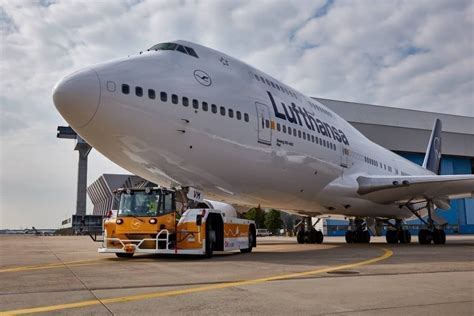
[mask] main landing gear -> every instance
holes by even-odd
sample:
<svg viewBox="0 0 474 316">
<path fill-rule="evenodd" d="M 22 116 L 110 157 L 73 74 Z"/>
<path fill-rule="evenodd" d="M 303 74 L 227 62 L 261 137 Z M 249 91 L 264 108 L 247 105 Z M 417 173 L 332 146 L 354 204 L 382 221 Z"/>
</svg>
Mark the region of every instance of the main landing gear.
<svg viewBox="0 0 474 316">
<path fill-rule="evenodd" d="M 387 221 L 388 228 L 386 234 L 386 242 L 389 244 L 396 244 L 398 243 L 403 244 L 407 244 L 411 242 L 411 234 L 409 230 L 403 229 L 402 222 L 401 220 L 397 219 L 395 225 Z"/>
<path fill-rule="evenodd" d="M 418 240 L 420 244 L 431 244 L 432 241 L 435 244 L 446 244 L 446 235 L 444 230 L 435 226 L 432 216 L 434 209 L 433 201 L 428 199 L 427 203 L 428 213 L 428 221 L 426 221 L 417 213 L 420 210 L 414 209 L 413 205 L 407 203 L 407 208 L 416 216 L 426 225 L 426 229 L 421 229 L 418 234 Z"/>
<path fill-rule="evenodd" d="M 305 219 L 300 222 L 297 226 L 299 226 L 297 234 L 297 242 L 300 244 L 308 243 L 312 244 L 316 243 L 321 244 L 323 241 L 324 237 L 322 232 L 315 229 L 314 227 L 318 222 L 319 224 L 320 219 L 319 218 L 313 226 L 311 222 L 311 217 L 306 217 Z"/>
<path fill-rule="evenodd" d="M 370 243 L 370 239 L 371 237 L 369 232 L 367 228 L 367 224 L 365 220 L 361 218 L 357 218 L 355 219 L 350 221 L 349 228 L 351 229 L 346 232 L 345 237 L 346 243 Z"/>
</svg>

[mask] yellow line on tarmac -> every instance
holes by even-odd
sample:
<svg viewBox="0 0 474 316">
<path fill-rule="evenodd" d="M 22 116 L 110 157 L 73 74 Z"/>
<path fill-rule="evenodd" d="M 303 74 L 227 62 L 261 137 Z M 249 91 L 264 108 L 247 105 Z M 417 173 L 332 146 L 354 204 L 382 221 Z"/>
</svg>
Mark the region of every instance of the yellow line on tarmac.
<svg viewBox="0 0 474 316">
<path fill-rule="evenodd" d="M 88 260 L 83 260 L 64 262 L 60 262 L 38 265 L 24 266 L 8 268 L 4 269 L 0 269 L 0 273 L 13 272 L 27 271 L 34 270 L 48 269 L 59 268 L 63 268 L 67 266 L 76 266 L 96 264 L 103 259 L 92 259 Z"/>
<path fill-rule="evenodd" d="M 353 268 L 356 267 L 375 263 L 387 259 L 393 255 L 393 251 L 385 248 L 380 248 L 384 251 L 383 255 L 370 259 L 358 262 L 330 267 L 314 270 L 302 272 L 298 272 L 250 280 L 230 282 L 197 287 L 144 294 L 134 295 L 112 298 L 97 300 L 91 300 L 79 302 L 23 309 L 12 310 L 8 311 L 0 312 L 0 315 L 16 315 L 32 313 L 46 312 L 104 304 L 108 304 L 115 303 L 135 301 L 148 299 L 181 295 L 199 292 L 249 285 L 257 284 L 271 281 L 295 278 L 303 276 L 320 274 L 333 271 Z"/>
</svg>

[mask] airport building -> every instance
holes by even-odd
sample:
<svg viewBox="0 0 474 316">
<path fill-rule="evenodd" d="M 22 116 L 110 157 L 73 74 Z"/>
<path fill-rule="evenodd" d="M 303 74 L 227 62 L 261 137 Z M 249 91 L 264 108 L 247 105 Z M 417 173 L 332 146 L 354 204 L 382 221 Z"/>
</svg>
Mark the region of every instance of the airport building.
<svg viewBox="0 0 474 316">
<path fill-rule="evenodd" d="M 474 174 L 474 117 L 452 115 L 405 109 L 317 98 L 315 99 L 328 107 L 349 122 L 369 139 L 420 165 L 423 161 L 427 145 L 435 119 L 438 118 L 443 122 L 441 174 Z M 451 202 L 451 208 L 447 211 L 436 210 L 437 214 L 446 219 L 448 223 L 446 233 L 474 233 L 474 198 L 455 200 Z M 347 229 L 347 221 L 325 219 L 323 225 L 326 235 L 343 235 Z M 421 222 L 417 219 L 408 222 L 414 233 Z"/>
</svg>

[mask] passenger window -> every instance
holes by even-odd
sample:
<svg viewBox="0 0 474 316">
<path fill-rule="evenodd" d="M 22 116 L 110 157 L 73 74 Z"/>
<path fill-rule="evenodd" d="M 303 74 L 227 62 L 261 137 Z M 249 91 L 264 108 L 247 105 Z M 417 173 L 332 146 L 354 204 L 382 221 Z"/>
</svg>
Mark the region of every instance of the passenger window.
<svg viewBox="0 0 474 316">
<path fill-rule="evenodd" d="M 228 112 L 229 117 L 232 118 L 234 117 L 234 113 L 232 109 L 229 109 Z"/>
<path fill-rule="evenodd" d="M 143 89 L 140 87 L 135 87 L 135 92 L 136 96 L 141 97 L 143 96 Z"/>
<path fill-rule="evenodd" d="M 286 133 L 286 125 L 282 125 L 283 134 L 284 133 Z"/>
<path fill-rule="evenodd" d="M 316 137 L 315 136 L 316 144 L 319 144 L 319 139 L 320 138 Z"/>
<path fill-rule="evenodd" d="M 280 123 L 277 123 L 277 131 L 281 131 L 281 127 Z"/>
<path fill-rule="evenodd" d="M 292 128 L 290 127 L 288 127 L 288 134 L 291 135 L 292 135 Z"/>
<path fill-rule="evenodd" d="M 161 91 L 160 96 L 161 101 L 166 102 L 167 100 L 167 94 L 166 92 L 162 92 Z"/>
<path fill-rule="evenodd" d="M 148 89 L 148 97 L 151 99 L 155 99 L 156 97 L 155 90 L 151 89 Z"/>
<path fill-rule="evenodd" d="M 236 116 L 238 120 L 241 120 L 241 112 L 240 111 L 236 111 Z"/>
<path fill-rule="evenodd" d="M 245 122 L 249 122 L 249 116 L 246 112 L 244 115 L 244 118 Z"/>
<path fill-rule="evenodd" d="M 217 113 L 217 107 L 214 103 L 213 105 L 212 103 L 211 108 L 212 113 Z"/>
<path fill-rule="evenodd" d="M 172 103 L 174 104 L 178 104 L 179 100 L 178 102 L 178 96 L 174 94 L 172 94 Z"/>
<path fill-rule="evenodd" d="M 271 86 L 270 81 L 267 79 L 265 79 L 265 83 L 266 82 L 268 86 Z"/>
<path fill-rule="evenodd" d="M 326 147 L 326 140 L 323 139 L 323 146 Z"/>
<path fill-rule="evenodd" d="M 275 88 L 276 88 L 276 87 L 273 82 L 270 82 L 272 87 Z"/>
<path fill-rule="evenodd" d="M 302 137 L 301 132 L 301 130 L 298 130 L 298 137 L 301 138 Z"/>
<path fill-rule="evenodd" d="M 311 135 L 311 139 L 313 143 L 315 142 L 315 138 L 314 135 Z"/>
<path fill-rule="evenodd" d="M 182 102 L 183 106 L 187 107 L 189 105 L 189 101 L 187 97 L 182 97 Z"/>
<path fill-rule="evenodd" d="M 296 138 L 297 135 L 297 131 L 296 128 L 293 128 L 293 134 Z"/>
<path fill-rule="evenodd" d="M 306 133 L 305 132 L 301 133 L 303 134 L 303 139 L 306 139 Z"/>
<path fill-rule="evenodd" d="M 220 114 L 223 116 L 225 116 L 226 112 L 225 108 L 222 106 L 220 106 Z"/>
<path fill-rule="evenodd" d="M 265 83 L 265 79 L 261 76 L 260 75 L 260 79 L 262 83 Z"/>
<path fill-rule="evenodd" d="M 125 94 L 129 94 L 130 90 L 129 85 L 126 84 L 122 84 L 122 93 Z"/>
<path fill-rule="evenodd" d="M 198 100 L 194 99 L 193 98 L 192 104 L 193 102 L 193 107 L 194 109 L 198 109 L 199 108 L 199 104 Z"/>
<path fill-rule="evenodd" d="M 254 75 L 255 79 L 258 81 L 260 81 L 259 77 L 255 74 Z"/>
<path fill-rule="evenodd" d="M 206 102 L 202 102 L 202 107 L 203 111 L 208 111 L 208 103 Z"/>
</svg>

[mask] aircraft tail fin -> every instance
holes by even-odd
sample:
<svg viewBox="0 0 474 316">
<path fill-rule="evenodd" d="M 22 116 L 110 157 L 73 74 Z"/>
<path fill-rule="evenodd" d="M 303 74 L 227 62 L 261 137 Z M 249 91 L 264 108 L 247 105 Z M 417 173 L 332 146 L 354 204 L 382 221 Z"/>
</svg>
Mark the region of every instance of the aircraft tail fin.
<svg viewBox="0 0 474 316">
<path fill-rule="evenodd" d="M 431 171 L 436 174 L 440 174 L 441 150 L 442 140 L 441 136 L 442 126 L 440 119 L 436 119 L 432 131 L 431 135 L 426 152 L 423 164 L 423 168 Z"/>
</svg>

